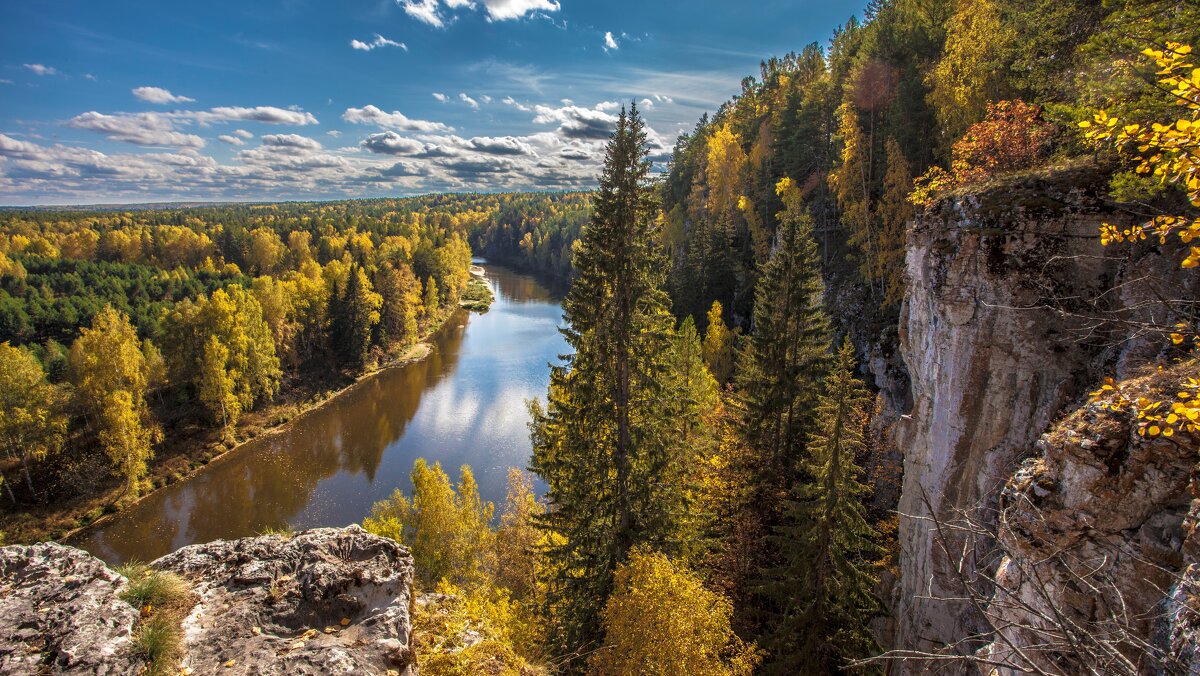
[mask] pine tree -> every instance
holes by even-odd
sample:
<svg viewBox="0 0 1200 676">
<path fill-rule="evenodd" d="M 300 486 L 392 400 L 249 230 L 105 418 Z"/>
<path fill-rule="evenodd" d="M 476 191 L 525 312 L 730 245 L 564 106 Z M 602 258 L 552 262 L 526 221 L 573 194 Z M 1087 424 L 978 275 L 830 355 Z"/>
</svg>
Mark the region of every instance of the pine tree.
<svg viewBox="0 0 1200 676">
<path fill-rule="evenodd" d="M 856 458 L 865 451 L 864 432 L 870 395 L 854 374 L 856 360 L 848 338 L 837 353 L 835 366 L 825 382 L 825 391 L 817 408 L 816 425 L 803 466 L 806 480 L 799 486 L 795 500 L 786 502 L 785 521 L 773 538 L 779 546 L 785 563 L 773 572 L 769 591 L 782 608 L 763 644 L 771 651 L 770 671 L 789 674 L 833 674 L 849 659 L 867 657 L 877 649 L 867 624 L 881 609 L 872 591 L 877 581 L 871 573 L 868 555 L 878 552 L 877 535 L 866 520 L 866 509 L 861 500 L 870 489 L 858 481 L 861 471 Z"/>
<path fill-rule="evenodd" d="M 577 276 L 563 305 L 568 327 L 562 331 L 574 352 L 565 366 L 553 368 L 546 411 L 534 404 L 532 467 L 548 484 L 548 501 L 555 506 L 541 523 L 557 540 L 545 553 L 553 568 L 547 596 L 553 646 L 562 655 L 581 649 L 600 638 L 600 612 L 613 586 L 613 572 L 633 546 L 644 543 L 660 545 L 670 552 L 674 521 L 680 513 L 677 488 L 659 481 L 679 450 L 673 431 L 678 427 L 663 403 L 675 395 L 667 387 L 669 367 L 662 356 L 669 350 L 673 324 L 662 287 L 666 266 L 659 248 L 653 194 L 647 183 L 648 170 L 646 130 L 634 106 L 619 116 L 616 132 L 608 146 L 592 218 L 577 246 L 574 263 Z"/>
</svg>

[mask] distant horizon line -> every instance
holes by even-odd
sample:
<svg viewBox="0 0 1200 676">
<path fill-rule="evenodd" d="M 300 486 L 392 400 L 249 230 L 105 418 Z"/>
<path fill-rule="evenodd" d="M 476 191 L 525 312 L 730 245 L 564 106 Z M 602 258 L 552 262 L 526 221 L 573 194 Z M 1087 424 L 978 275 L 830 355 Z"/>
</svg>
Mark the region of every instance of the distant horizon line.
<svg viewBox="0 0 1200 676">
<path fill-rule="evenodd" d="M 597 191 L 593 188 L 587 189 L 476 191 L 465 190 L 459 191 L 434 191 L 402 196 L 352 197 L 340 198 L 216 200 L 162 200 L 142 202 L 114 202 L 58 203 L 6 205 L 0 204 L 0 211 L 41 210 L 70 210 L 136 208 L 144 210 L 169 207 L 188 208 L 216 206 L 325 203 L 349 202 L 379 200 L 402 200 L 443 195 L 492 195 L 588 193 Z"/>
</svg>

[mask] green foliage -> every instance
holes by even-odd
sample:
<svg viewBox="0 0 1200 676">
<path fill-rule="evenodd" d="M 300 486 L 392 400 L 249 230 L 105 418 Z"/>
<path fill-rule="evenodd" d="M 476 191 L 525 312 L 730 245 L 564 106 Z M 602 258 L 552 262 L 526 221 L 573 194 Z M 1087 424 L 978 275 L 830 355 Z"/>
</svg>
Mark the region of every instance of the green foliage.
<svg viewBox="0 0 1200 676">
<path fill-rule="evenodd" d="M 784 521 L 773 539 L 782 553 L 783 564 L 771 571 L 767 591 L 780 608 L 763 643 L 770 653 L 767 665 L 772 673 L 801 674 L 825 674 L 838 670 L 847 660 L 871 656 L 878 650 L 867 622 L 882 611 L 873 593 L 877 581 L 872 575 L 869 555 L 878 553 L 877 535 L 867 521 L 862 499 L 870 490 L 858 480 L 862 472 L 856 461 L 867 451 L 864 437 L 870 396 L 854 374 L 856 365 L 852 346 L 848 340 L 843 343 L 816 410 L 816 422 L 803 464 L 803 479 L 786 505 Z"/>
<path fill-rule="evenodd" d="M 333 344 L 342 361 L 358 371 L 365 367 L 369 354 L 374 330 L 380 321 L 383 298 L 375 292 L 364 270 L 355 265 L 349 273 L 345 286 L 341 292 L 332 294 L 329 314 L 332 318 L 331 335 Z"/>
<path fill-rule="evenodd" d="M 671 478 L 677 467 L 687 467 L 695 453 L 680 443 L 679 426 L 692 424 L 681 420 L 669 404 L 679 396 L 663 356 L 670 350 L 673 324 L 662 288 L 664 268 L 652 192 L 647 184 L 646 131 L 635 107 L 620 114 L 616 133 L 609 145 L 591 220 L 576 248 L 574 282 L 563 306 L 569 328 L 563 331 L 574 352 L 567 366 L 552 369 L 547 408 L 534 405 L 532 429 L 534 452 L 530 467 L 548 483 L 548 501 L 555 505 L 542 522 L 553 541 L 545 548 L 551 569 L 546 607 L 554 622 L 549 628 L 553 650 L 564 655 L 582 647 L 599 635 L 600 611 L 612 587 L 612 574 L 633 546 L 644 543 L 675 550 L 686 491 Z M 704 372 L 696 340 L 696 362 Z"/>
</svg>

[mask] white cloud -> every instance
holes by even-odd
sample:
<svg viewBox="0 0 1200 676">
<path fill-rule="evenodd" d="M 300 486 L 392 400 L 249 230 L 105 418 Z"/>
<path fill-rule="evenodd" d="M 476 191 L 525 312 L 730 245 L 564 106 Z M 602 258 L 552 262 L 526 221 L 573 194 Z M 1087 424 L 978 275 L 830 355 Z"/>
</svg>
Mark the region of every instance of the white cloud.
<svg viewBox="0 0 1200 676">
<path fill-rule="evenodd" d="M 559 2 L 552 0 L 481 0 L 486 8 L 489 20 L 505 20 L 521 18 L 529 13 L 539 11 L 554 12 L 560 9 Z"/>
<path fill-rule="evenodd" d="M 422 152 L 426 148 L 424 144 L 416 140 L 402 136 L 392 131 L 387 131 L 369 135 L 360 145 L 372 153 L 392 155 L 415 155 Z"/>
<path fill-rule="evenodd" d="M 216 138 L 218 140 L 231 145 L 240 146 L 245 145 L 245 143 L 242 139 L 237 136 L 231 135 L 220 135 Z"/>
<path fill-rule="evenodd" d="M 642 107 L 648 109 L 654 107 L 654 101 L 648 98 L 643 98 L 639 103 Z"/>
<path fill-rule="evenodd" d="M 559 123 L 558 132 L 564 137 L 583 140 L 607 140 L 615 129 L 617 117 L 603 110 L 583 108 L 578 106 L 569 105 L 557 108 L 540 105 L 534 107 L 536 114 L 533 121 L 539 124 Z"/>
<path fill-rule="evenodd" d="M 107 115 L 94 111 L 89 111 L 73 118 L 67 122 L 68 126 L 92 131 L 106 135 L 108 139 L 145 146 L 162 146 L 186 148 L 201 148 L 205 146 L 205 141 L 196 135 L 177 132 L 171 119 L 156 113 L 125 114 Z"/>
<path fill-rule="evenodd" d="M 368 105 L 362 108 L 348 108 L 341 118 L 348 122 L 360 124 L 374 124 L 380 127 L 413 132 L 451 132 L 453 128 L 440 122 L 412 119 L 397 111 L 389 113 L 373 105 Z"/>
<path fill-rule="evenodd" d="M 47 76 L 58 75 L 59 71 L 52 67 L 37 63 L 31 64 L 23 64 L 23 67 L 40 76 Z"/>
<path fill-rule="evenodd" d="M 244 129 L 236 129 L 233 133 L 238 136 L 244 139 L 248 139 L 253 138 L 254 134 Z"/>
<path fill-rule="evenodd" d="M 151 86 L 143 86 L 132 89 L 132 92 L 135 97 L 146 102 L 157 104 L 164 104 L 194 102 L 195 99 L 184 96 L 172 94 L 169 90 L 163 88 Z"/>
<path fill-rule="evenodd" d="M 458 96 L 461 101 L 465 103 L 469 106 L 474 109 L 479 109 L 479 105 L 477 101 L 469 96 L 465 93 L 460 93 Z"/>
<path fill-rule="evenodd" d="M 379 34 L 375 34 L 374 38 L 370 42 L 365 42 L 355 39 L 350 40 L 350 45 L 354 50 L 369 51 L 382 47 L 397 47 L 405 51 L 408 51 L 406 44 L 386 38 Z"/>
<path fill-rule="evenodd" d="M 82 76 L 86 79 L 94 82 L 98 80 L 97 76 L 91 73 L 86 73 Z"/>
<path fill-rule="evenodd" d="M 475 10 L 479 5 L 473 0 L 421 0 L 396 0 L 397 4 L 410 16 L 433 27 L 444 28 L 449 17 L 452 21 L 454 10 Z M 480 0 L 489 21 L 499 21 L 519 19 L 537 11 L 554 12 L 560 10 L 560 4 L 555 0 Z"/>
<path fill-rule="evenodd" d="M 618 110 L 621 106 L 621 104 L 615 101 L 606 101 L 599 103 L 594 106 L 595 110 L 604 111 L 613 111 Z"/>
<path fill-rule="evenodd" d="M 13 81 L 9 79 L 0 79 L 0 84 L 5 84 L 5 85 L 9 84 L 13 84 Z"/>
<path fill-rule="evenodd" d="M 510 136 L 502 137 L 475 137 L 469 140 L 470 148 L 479 152 L 492 155 L 520 156 L 535 155 L 534 150 L 525 142 L 520 139 Z"/>
<path fill-rule="evenodd" d="M 396 0 L 408 15 L 416 19 L 432 26 L 440 28 L 444 26 L 444 22 L 438 9 L 438 0 Z"/>
<path fill-rule="evenodd" d="M 322 145 L 313 139 L 296 134 L 275 134 L 271 135 L 264 135 L 261 139 L 264 146 L 269 146 L 279 148 L 311 150 L 318 150 L 322 149 Z"/>
<path fill-rule="evenodd" d="M 520 103 L 510 96 L 506 96 L 502 102 L 507 105 L 512 106 L 523 112 L 531 112 L 532 109 Z"/>
<path fill-rule="evenodd" d="M 604 36 L 604 47 L 605 51 L 614 50 L 619 49 L 619 46 L 612 33 L 607 31 Z"/>
<path fill-rule="evenodd" d="M 493 102 L 493 98 L 491 96 L 487 95 L 481 95 L 480 100 L 485 104 L 490 104 Z"/>
<path fill-rule="evenodd" d="M 259 106 L 255 107 L 218 107 L 206 112 L 195 113 L 193 117 L 202 124 L 206 124 L 212 121 L 254 121 L 275 124 L 286 124 L 300 126 L 319 124 L 318 120 L 310 113 L 299 110 L 283 109 L 270 106 Z"/>
<path fill-rule="evenodd" d="M 446 94 L 438 92 L 434 92 L 432 95 L 436 100 L 443 103 L 447 102 L 449 98 Z"/>
</svg>

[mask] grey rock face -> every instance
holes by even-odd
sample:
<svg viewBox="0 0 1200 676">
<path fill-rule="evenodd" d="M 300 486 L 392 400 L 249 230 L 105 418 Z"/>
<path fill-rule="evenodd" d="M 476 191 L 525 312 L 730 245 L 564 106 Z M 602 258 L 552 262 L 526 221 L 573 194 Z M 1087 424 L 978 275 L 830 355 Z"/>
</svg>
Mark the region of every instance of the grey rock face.
<svg viewBox="0 0 1200 676">
<path fill-rule="evenodd" d="M 1100 223 L 1132 224 L 1131 217 L 1116 214 L 1103 198 L 1106 189 L 1100 174 L 1075 171 L 1030 178 L 941 202 L 909 225 L 907 248 L 908 289 L 900 320 L 900 351 L 911 378 L 913 405 L 895 426 L 895 441 L 905 456 L 899 531 L 901 553 L 895 646 L 934 651 L 983 629 L 978 617 L 956 584 L 957 542 L 940 543 L 928 517 L 954 522 L 964 511 L 995 529 L 1001 489 L 1061 411 L 1077 405 L 1103 375 L 1121 375 L 1161 349 L 1162 339 L 1136 338 L 1092 318 L 1118 315 L 1135 321 L 1162 308 L 1144 300 L 1193 292 L 1194 281 L 1177 274 L 1173 289 L 1160 289 L 1142 278 L 1168 279 L 1179 270 L 1175 254 L 1145 247 L 1115 255 L 1101 246 L 1098 234 Z M 969 560 L 996 566 L 985 546 Z M 963 643 L 964 653 L 980 646 Z"/>
<path fill-rule="evenodd" d="M 288 538 L 274 535 L 188 546 L 153 562 L 151 567 L 179 574 L 192 583 L 200 600 L 183 622 L 186 657 L 183 664 L 197 673 L 213 673 L 222 668 L 252 674 L 416 674 L 416 661 L 410 649 L 411 628 L 409 610 L 413 574 L 412 559 L 406 549 L 390 540 L 374 536 L 355 525 L 342 529 L 313 529 Z"/>
<path fill-rule="evenodd" d="M 0 674 L 132 674 L 138 672 L 143 663 L 132 654 L 132 631 L 139 613 L 118 596 L 127 584 L 125 578 L 107 568 L 103 562 L 83 551 L 53 543 L 0 548 Z"/>
</svg>

